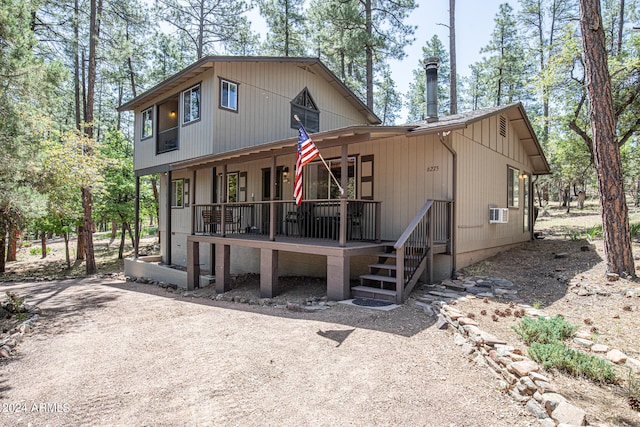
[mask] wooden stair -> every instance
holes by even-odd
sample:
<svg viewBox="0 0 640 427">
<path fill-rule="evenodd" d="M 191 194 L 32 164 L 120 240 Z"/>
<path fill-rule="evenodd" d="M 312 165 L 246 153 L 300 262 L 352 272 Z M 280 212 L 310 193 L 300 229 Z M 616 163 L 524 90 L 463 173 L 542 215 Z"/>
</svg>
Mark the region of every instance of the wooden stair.
<svg viewBox="0 0 640 427">
<path fill-rule="evenodd" d="M 393 247 L 386 247 L 385 251 L 377 254 L 378 258 L 377 262 L 369 265 L 370 274 L 360 275 L 360 285 L 351 288 L 353 298 L 367 298 L 396 302 L 396 254 Z"/>
<path fill-rule="evenodd" d="M 378 260 L 374 263 L 369 265 L 369 273 L 360 276 L 360 285 L 351 288 L 352 298 L 366 298 L 397 302 L 396 279 L 396 274 L 397 268 L 396 261 L 397 255 L 393 246 L 387 246 L 385 251 L 377 254 Z M 444 244 L 438 245 L 434 244 L 434 253 L 447 253 L 448 245 Z M 407 256 L 405 259 L 423 259 L 421 255 Z M 405 274 L 410 273 L 409 268 L 405 268 Z"/>
</svg>

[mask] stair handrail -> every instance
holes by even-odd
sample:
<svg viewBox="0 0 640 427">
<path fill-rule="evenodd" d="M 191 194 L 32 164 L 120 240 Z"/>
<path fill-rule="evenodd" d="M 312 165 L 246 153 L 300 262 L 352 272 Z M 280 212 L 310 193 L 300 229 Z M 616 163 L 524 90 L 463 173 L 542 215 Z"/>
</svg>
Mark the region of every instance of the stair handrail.
<svg viewBox="0 0 640 427">
<path fill-rule="evenodd" d="M 405 286 L 414 276 L 416 270 L 410 266 L 410 272 L 405 270 L 406 245 L 417 229 L 428 217 L 429 212 L 434 203 L 434 200 L 428 199 L 412 220 L 403 233 L 394 245 L 396 252 L 396 303 L 402 303 L 405 298 Z M 431 240 L 432 234 L 429 230 L 426 237 L 429 242 L 425 242 L 425 246 L 431 246 Z M 418 265 L 421 263 L 429 248 L 425 247 Z M 427 225 L 428 231 L 431 227 L 430 220 Z M 405 273 L 409 273 L 407 277 L 405 279 Z M 409 288 L 406 292 L 410 292 Z M 412 250 L 412 248 L 407 249 Z"/>
<path fill-rule="evenodd" d="M 409 238 L 423 218 L 427 213 L 433 204 L 434 204 L 435 200 L 429 199 L 418 212 L 399 238 L 394 245 L 394 248 L 397 250 L 403 247 L 406 243 Z"/>
</svg>

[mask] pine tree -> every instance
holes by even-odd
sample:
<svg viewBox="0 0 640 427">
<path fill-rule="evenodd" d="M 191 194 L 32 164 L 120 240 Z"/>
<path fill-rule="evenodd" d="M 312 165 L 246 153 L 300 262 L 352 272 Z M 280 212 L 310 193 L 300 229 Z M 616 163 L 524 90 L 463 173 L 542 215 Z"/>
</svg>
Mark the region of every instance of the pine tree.
<svg viewBox="0 0 640 427">
<path fill-rule="evenodd" d="M 248 21 L 244 14 L 249 8 L 245 1 L 241 0 L 158 0 L 158 15 L 176 29 L 177 33 L 189 47 L 191 60 L 197 60 L 208 54 L 213 54 L 220 51 L 226 44 L 236 40 L 239 34 L 245 34 L 250 31 Z"/>
<path fill-rule="evenodd" d="M 259 0 L 260 14 L 265 18 L 270 31 L 269 32 L 263 49 L 266 54 L 280 56 L 305 56 L 307 52 L 305 39 L 306 29 L 305 19 L 303 11 L 304 0 Z"/>
<path fill-rule="evenodd" d="M 508 3 L 500 4 L 499 12 L 495 16 L 495 27 L 488 45 L 480 51 L 491 55 L 487 58 L 486 67 L 483 72 L 490 76 L 490 88 L 493 99 L 493 105 L 502 105 L 521 100 L 525 97 L 525 90 L 524 86 L 526 67 L 524 48 L 516 25 L 513 9 Z"/>
<path fill-rule="evenodd" d="M 366 103 L 370 109 L 374 109 L 374 83 L 376 74 L 382 74 L 384 70 L 382 65 L 389 59 L 401 59 L 405 56 L 404 47 L 412 42 L 412 38 L 415 28 L 405 23 L 406 18 L 417 6 L 415 0 L 377 0 L 374 5 L 371 0 L 314 0 L 311 5 L 309 14 L 315 37 L 315 44 L 319 57 L 329 65 L 354 92 L 365 95 Z"/>
</svg>

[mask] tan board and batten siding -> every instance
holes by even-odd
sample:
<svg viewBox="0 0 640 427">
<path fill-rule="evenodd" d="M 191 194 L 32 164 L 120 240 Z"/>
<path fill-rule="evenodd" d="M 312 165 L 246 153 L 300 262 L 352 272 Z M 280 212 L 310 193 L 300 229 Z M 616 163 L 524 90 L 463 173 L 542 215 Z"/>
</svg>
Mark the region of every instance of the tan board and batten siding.
<svg viewBox="0 0 640 427">
<path fill-rule="evenodd" d="M 320 131 L 335 129 L 355 124 L 365 124 L 368 120 L 343 96 L 331 87 L 330 83 L 311 68 L 302 64 L 295 66 L 290 63 L 270 62 L 263 63 L 249 62 L 215 62 L 207 71 L 175 88 L 171 93 L 159 96 L 146 105 L 136 110 L 134 169 L 138 170 L 200 157 L 289 138 L 297 136 L 297 130 L 290 127 L 291 102 L 306 86 L 320 111 Z M 194 123 L 179 126 L 179 150 L 156 155 L 156 136 L 140 141 L 142 121 L 139 117 L 145 109 L 175 95 L 201 82 L 201 119 Z M 219 108 L 219 77 L 238 84 L 238 113 Z"/>
<path fill-rule="evenodd" d="M 458 155 L 457 210 L 457 236 L 458 268 L 468 265 L 510 245 L 527 241 L 531 235 L 524 228 L 524 180 L 519 178 L 519 201 L 517 207 L 509 208 L 509 222 L 505 224 L 489 224 L 489 207 L 507 208 L 507 167 L 517 168 L 520 173 L 531 174 L 533 168 L 513 127 L 508 122 L 506 138 L 499 134 L 499 115 L 494 115 L 474 123 L 463 130 L 454 131 L 451 135 L 453 146 Z"/>
<path fill-rule="evenodd" d="M 427 199 L 452 199 L 452 157 L 435 134 L 410 137 L 400 136 L 349 145 L 348 156 L 357 156 L 358 192 L 361 185 L 361 160 L 363 156 L 374 155 L 374 200 L 382 200 L 382 239 L 393 241 L 397 239 Z M 190 232 L 190 210 L 185 208 L 172 210 L 172 261 L 181 265 L 186 259 L 186 239 Z M 262 169 L 271 167 L 271 158 L 243 163 L 227 165 L 227 172 L 247 172 L 247 201 L 261 201 Z M 324 275 L 325 271 L 323 259 L 310 259 L 308 255 L 282 254 L 280 271 L 286 274 Z M 197 181 L 196 203 L 211 203 L 211 169 L 200 169 L 195 171 L 174 171 L 171 177 L 191 179 L 194 173 Z M 257 251 L 254 256 L 232 257 L 232 272 L 242 273 L 259 271 Z M 290 171 L 294 170 L 295 155 L 277 156 L 277 166 L 288 166 Z M 325 159 L 340 158 L 341 147 L 334 147 L 321 150 Z M 293 200 L 293 176 L 289 183 L 283 183 L 283 200 Z M 205 244 L 201 249 L 201 260 L 204 268 L 208 269 L 209 249 Z M 251 252 L 244 248 L 233 248 L 233 250 Z M 166 225 L 161 223 L 161 234 Z M 358 270 L 352 272 L 357 276 Z"/>
</svg>

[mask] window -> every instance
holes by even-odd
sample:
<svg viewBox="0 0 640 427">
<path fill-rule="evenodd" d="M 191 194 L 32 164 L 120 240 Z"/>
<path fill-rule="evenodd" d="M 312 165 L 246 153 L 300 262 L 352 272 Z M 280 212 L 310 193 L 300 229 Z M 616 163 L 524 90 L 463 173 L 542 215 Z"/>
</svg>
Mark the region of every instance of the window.
<svg viewBox="0 0 640 427">
<path fill-rule="evenodd" d="M 304 88 L 291 102 L 291 128 L 298 129 L 298 124 L 294 117 L 296 114 L 309 133 L 319 132 L 319 111 L 307 88 Z"/>
<path fill-rule="evenodd" d="M 231 110 L 237 112 L 238 106 L 237 107 L 238 97 L 238 84 L 220 78 L 220 108 Z"/>
<path fill-rule="evenodd" d="M 177 180 L 172 180 L 171 185 L 171 208 L 184 208 L 184 179 L 175 179 Z"/>
<path fill-rule="evenodd" d="M 200 119 L 200 85 L 197 85 L 183 92 L 183 125 Z"/>
<path fill-rule="evenodd" d="M 238 181 L 238 172 L 232 173 L 227 173 L 227 203 L 233 203 L 238 202 L 238 194 L 239 190 Z"/>
<path fill-rule="evenodd" d="M 507 184 L 507 207 L 518 207 L 519 203 L 519 170 L 512 167 L 508 167 Z"/>
<path fill-rule="evenodd" d="M 304 190 L 305 198 L 312 199 L 336 199 L 341 197 L 340 191 L 338 187 L 322 162 L 313 162 L 306 166 L 304 173 Z M 348 157 L 348 183 L 345 189 L 348 198 L 355 199 L 357 194 L 356 181 L 356 157 Z M 327 163 L 336 179 L 341 183 L 341 159 L 328 160 Z"/>
<path fill-rule="evenodd" d="M 153 107 L 150 107 L 142 112 L 142 133 L 141 138 L 143 139 L 148 138 L 153 136 Z"/>
</svg>

